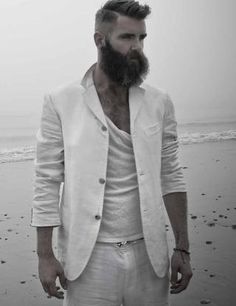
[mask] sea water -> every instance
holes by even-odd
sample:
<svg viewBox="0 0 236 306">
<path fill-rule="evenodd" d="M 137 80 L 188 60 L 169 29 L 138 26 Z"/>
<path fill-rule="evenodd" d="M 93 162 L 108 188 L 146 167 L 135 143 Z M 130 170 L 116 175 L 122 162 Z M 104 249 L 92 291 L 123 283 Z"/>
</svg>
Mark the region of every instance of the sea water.
<svg viewBox="0 0 236 306">
<path fill-rule="evenodd" d="M 39 118 L 32 115 L 19 115 L 5 114 L 0 116 L 0 163 L 16 162 L 19 161 L 33 160 L 35 156 L 36 135 L 39 125 Z M 205 122 L 199 121 L 183 123 L 178 123 L 178 133 L 180 145 L 196 144 L 206 142 L 220 142 L 230 140 L 236 140 L 236 121 L 228 121 L 212 122 Z"/>
</svg>

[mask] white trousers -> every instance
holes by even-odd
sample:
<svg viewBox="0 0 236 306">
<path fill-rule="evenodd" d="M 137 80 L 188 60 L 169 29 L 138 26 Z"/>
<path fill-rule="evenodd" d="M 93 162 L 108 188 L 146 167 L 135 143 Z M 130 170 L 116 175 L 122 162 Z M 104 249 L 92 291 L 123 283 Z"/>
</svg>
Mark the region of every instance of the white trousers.
<svg viewBox="0 0 236 306">
<path fill-rule="evenodd" d="M 144 240 L 139 240 L 125 245 L 119 246 L 114 243 L 105 243 L 97 242 L 93 251 L 90 259 L 83 273 L 74 281 L 69 281 L 64 301 L 64 306 L 151 306 L 168 306 L 169 288 L 169 276 L 162 278 L 158 278 L 153 269 L 148 257 Z"/>
</svg>

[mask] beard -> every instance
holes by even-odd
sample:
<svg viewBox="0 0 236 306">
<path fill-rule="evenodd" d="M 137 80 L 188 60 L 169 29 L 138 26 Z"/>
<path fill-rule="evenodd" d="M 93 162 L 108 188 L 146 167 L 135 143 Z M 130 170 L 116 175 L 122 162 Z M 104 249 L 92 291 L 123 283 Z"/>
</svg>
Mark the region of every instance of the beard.
<svg viewBox="0 0 236 306">
<path fill-rule="evenodd" d="M 144 54 L 136 50 L 131 50 L 125 55 L 115 50 L 106 38 L 106 45 L 101 48 L 101 62 L 100 67 L 109 78 L 110 80 L 123 87 L 128 88 L 135 85 L 139 85 L 142 83 L 149 71 L 149 64 L 148 60 Z"/>
</svg>

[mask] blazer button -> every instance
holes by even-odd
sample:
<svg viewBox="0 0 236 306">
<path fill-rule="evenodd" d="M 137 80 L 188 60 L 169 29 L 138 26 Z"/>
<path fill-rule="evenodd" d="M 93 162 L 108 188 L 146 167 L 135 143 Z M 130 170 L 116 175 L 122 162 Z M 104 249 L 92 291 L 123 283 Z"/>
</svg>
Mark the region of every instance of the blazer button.
<svg viewBox="0 0 236 306">
<path fill-rule="evenodd" d="M 100 177 L 99 182 L 100 184 L 104 184 L 105 183 L 105 179 L 101 178 Z"/>
<path fill-rule="evenodd" d="M 101 216 L 99 215 L 95 215 L 95 219 L 98 220 L 102 219 L 101 218 Z"/>
<path fill-rule="evenodd" d="M 107 131 L 107 130 L 106 126 L 102 126 L 102 131 Z"/>
</svg>

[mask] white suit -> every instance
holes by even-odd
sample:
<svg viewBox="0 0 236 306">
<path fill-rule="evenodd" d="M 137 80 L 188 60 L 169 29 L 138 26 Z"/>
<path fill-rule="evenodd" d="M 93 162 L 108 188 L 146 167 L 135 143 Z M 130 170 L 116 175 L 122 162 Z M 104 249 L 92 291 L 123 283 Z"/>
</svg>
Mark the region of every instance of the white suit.
<svg viewBox="0 0 236 306">
<path fill-rule="evenodd" d="M 89 259 L 97 238 L 102 215 L 107 165 L 108 144 L 109 138 L 106 120 L 93 81 L 92 74 L 93 66 L 86 74 L 81 83 L 77 82 L 57 90 L 46 96 L 43 111 L 40 129 L 37 138 L 37 151 L 35 163 L 36 167 L 35 188 L 32 218 L 32 226 L 59 226 L 59 235 L 58 246 L 60 259 L 64 267 L 67 279 L 74 280 L 81 274 Z M 169 262 L 165 226 L 164 207 L 162 196 L 169 193 L 186 191 L 182 173 L 177 156 L 178 145 L 173 105 L 169 97 L 161 91 L 145 85 L 137 87 L 132 87 L 129 92 L 130 124 L 139 188 L 141 217 L 144 237 L 149 258 L 156 273 L 160 278 L 167 274 Z M 62 197 L 60 199 L 60 186 L 63 181 Z"/>
</svg>

